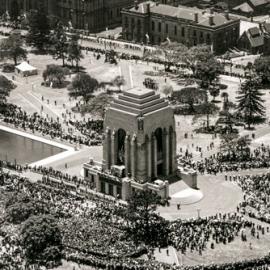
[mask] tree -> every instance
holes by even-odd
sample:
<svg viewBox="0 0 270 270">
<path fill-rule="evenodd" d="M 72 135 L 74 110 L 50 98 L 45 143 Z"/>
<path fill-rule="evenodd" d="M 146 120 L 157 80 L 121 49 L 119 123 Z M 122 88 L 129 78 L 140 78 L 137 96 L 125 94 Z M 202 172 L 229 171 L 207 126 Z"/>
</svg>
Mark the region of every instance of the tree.
<svg viewBox="0 0 270 270">
<path fill-rule="evenodd" d="M 219 110 L 219 109 L 216 105 L 212 103 L 207 100 L 199 106 L 199 109 L 197 109 L 197 113 L 199 113 L 197 117 L 201 117 L 202 115 L 206 115 L 206 127 L 208 131 L 210 126 L 210 121 L 209 120 L 210 115 L 216 114 Z"/>
<path fill-rule="evenodd" d="M 74 78 L 68 88 L 69 92 L 69 94 L 71 97 L 75 97 L 82 96 L 85 101 L 88 102 L 89 98 L 92 96 L 93 92 L 97 89 L 99 85 L 97 80 L 89 75 L 84 73 L 78 73 Z"/>
<path fill-rule="evenodd" d="M 195 77 L 201 80 L 202 83 L 201 84 L 202 87 L 208 87 L 213 81 L 217 79 L 221 72 L 222 72 L 223 68 L 222 64 L 212 57 L 213 58 L 210 58 L 205 61 L 201 61 L 197 62 L 196 67 L 196 69 L 194 73 Z"/>
<path fill-rule="evenodd" d="M 220 92 L 220 91 L 219 87 L 214 86 L 209 88 L 209 92 L 210 94 L 213 98 L 212 102 L 215 102 L 215 98 L 219 96 Z"/>
<path fill-rule="evenodd" d="M 65 32 L 64 25 L 61 23 L 63 22 L 59 22 L 56 27 L 56 28 L 53 33 L 51 38 L 52 48 L 52 52 L 53 56 L 56 60 L 61 59 L 62 61 L 62 65 L 65 66 L 65 60 L 67 56 L 68 44 L 66 30 Z"/>
<path fill-rule="evenodd" d="M 169 84 L 167 84 L 163 86 L 162 91 L 168 98 L 173 92 L 173 87 Z"/>
<path fill-rule="evenodd" d="M 237 103 L 237 108 L 238 112 L 242 114 L 244 118 L 244 120 L 248 125 L 249 130 L 251 125 L 254 122 L 255 116 L 260 116 L 260 117 L 265 115 L 265 109 L 264 104 L 263 106 L 264 101 L 262 98 L 263 94 L 259 91 L 260 81 L 256 78 L 249 78 L 241 85 L 241 89 L 239 92 L 239 96 L 237 97 L 238 105 Z"/>
<path fill-rule="evenodd" d="M 67 51 L 68 57 L 68 59 L 71 63 L 73 67 L 73 61 L 75 61 L 76 65 L 76 69 L 78 73 L 79 70 L 79 63 L 82 58 L 83 58 L 83 54 L 82 53 L 81 48 L 78 42 L 79 38 L 79 36 L 74 34 L 69 42 Z"/>
<path fill-rule="evenodd" d="M 151 191 L 147 190 L 137 192 L 133 193 L 133 194 L 128 202 L 127 212 L 127 216 L 130 223 L 127 229 L 129 235 L 133 237 L 136 243 L 143 242 L 151 246 L 164 245 L 167 243 L 169 230 L 168 227 L 168 223 L 162 218 L 155 213 L 156 207 L 162 203 L 161 198 L 155 193 Z"/>
<path fill-rule="evenodd" d="M 29 27 L 28 34 L 26 38 L 27 44 L 36 48 L 41 51 L 44 51 L 47 45 L 50 44 L 50 28 L 47 16 L 44 11 L 45 10 L 41 8 L 36 11 L 37 10 L 32 10 L 29 15 Z"/>
<path fill-rule="evenodd" d="M 187 65 L 193 72 L 195 74 L 197 67 L 198 63 L 203 63 L 208 61 L 214 57 L 210 46 L 203 44 L 195 46 L 194 46 L 190 48 L 186 51 L 185 52 L 183 60 Z"/>
<path fill-rule="evenodd" d="M 255 70 L 257 73 L 261 78 L 263 84 L 268 84 L 270 81 L 270 56 L 263 56 L 255 60 L 254 65 Z"/>
<path fill-rule="evenodd" d="M 6 102 L 7 97 L 8 97 L 12 89 L 14 89 L 16 86 L 9 80 L 4 76 L 2 75 L 0 75 L 0 105 Z"/>
<path fill-rule="evenodd" d="M 222 133 L 224 134 L 220 134 L 221 143 L 220 144 L 220 149 L 223 153 L 227 154 L 228 159 L 235 158 L 236 154 L 236 150 L 237 140 L 239 136 L 238 134 L 234 133 Z"/>
<path fill-rule="evenodd" d="M 123 76 L 117 75 L 119 76 L 117 76 L 113 79 L 112 84 L 118 87 L 119 89 L 120 92 L 121 90 L 121 86 L 125 85 L 126 83 L 126 82 Z"/>
<path fill-rule="evenodd" d="M 149 51 L 144 55 L 144 59 L 147 60 L 154 60 L 164 62 L 164 67 L 166 71 L 169 71 L 171 66 L 174 65 L 178 64 L 183 61 L 184 57 L 184 56 L 188 50 L 188 48 L 184 45 L 180 43 L 176 42 L 172 42 L 166 41 L 156 48 L 156 50 L 150 51 Z"/>
<path fill-rule="evenodd" d="M 111 102 L 112 102 L 113 98 L 112 96 L 107 94 L 108 93 L 102 93 L 92 98 L 87 104 L 83 104 L 80 108 L 80 112 L 83 114 L 88 113 L 99 116 L 100 117 L 103 119 L 105 114 L 106 109 Z"/>
<path fill-rule="evenodd" d="M 62 256 L 61 252 L 63 248 L 62 243 L 62 236 L 60 230 L 54 217 L 47 215 L 31 216 L 24 224 L 21 231 L 22 246 L 25 251 L 25 256 L 28 263 L 33 264 L 39 263 L 38 264 L 46 266 L 50 263 L 59 264 Z"/>
<path fill-rule="evenodd" d="M 249 153 L 250 153 L 250 149 L 249 147 L 251 143 L 251 138 L 250 140 L 248 136 L 243 136 L 239 138 L 238 137 L 236 144 L 237 142 L 237 147 L 240 151 L 242 157 L 243 156 L 243 152 L 245 151 Z"/>
<path fill-rule="evenodd" d="M 49 85 L 53 84 L 51 85 L 61 86 L 65 78 L 68 73 L 68 69 L 62 67 L 54 64 L 50 64 L 52 65 L 47 65 L 46 70 L 43 71 L 43 78 L 46 83 L 47 81 Z"/>
<path fill-rule="evenodd" d="M 1 44 L 1 51 L 5 52 L 4 53 L 3 56 L 13 60 L 16 67 L 17 63 L 18 65 L 18 60 L 25 59 L 27 58 L 27 51 L 22 47 L 23 45 L 23 41 L 20 35 L 16 33 L 12 33 L 9 37 L 8 39 L 4 40 Z"/>
<path fill-rule="evenodd" d="M 189 105 L 189 109 L 191 113 L 193 113 L 195 112 L 194 105 L 195 103 L 199 103 L 204 101 L 206 99 L 206 95 L 207 96 L 205 91 L 194 87 L 187 87 L 185 88 L 184 88 L 179 91 L 177 91 L 173 92 L 173 97 L 177 100 L 183 103 L 185 103 Z"/>
</svg>

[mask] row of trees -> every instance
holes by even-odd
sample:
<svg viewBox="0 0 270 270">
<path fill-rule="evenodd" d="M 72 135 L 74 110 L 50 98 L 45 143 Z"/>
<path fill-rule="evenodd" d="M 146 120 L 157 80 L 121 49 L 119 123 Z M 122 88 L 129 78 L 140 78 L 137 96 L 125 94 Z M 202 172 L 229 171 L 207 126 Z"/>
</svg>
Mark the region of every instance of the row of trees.
<svg viewBox="0 0 270 270">
<path fill-rule="evenodd" d="M 55 29 L 51 29 L 48 20 L 47 15 L 41 10 L 32 10 L 28 16 L 29 26 L 28 33 L 26 37 L 26 44 L 35 48 L 41 52 L 47 51 L 52 54 L 55 59 L 62 59 L 62 65 L 65 66 L 67 61 L 71 64 L 72 68 L 75 64 L 77 72 L 79 69 L 79 62 L 83 57 L 81 49 L 79 43 L 79 38 L 77 34 L 74 34 L 68 37 L 65 27 L 62 22 L 57 22 Z M 24 42 L 19 32 L 15 31 L 5 40 L 1 42 L 0 49 L 2 58 L 6 57 L 14 60 L 14 63 L 16 66 L 19 60 L 27 58 L 27 51 L 23 48 Z"/>
<path fill-rule="evenodd" d="M 145 53 L 144 58 L 147 61 L 154 61 L 158 62 L 160 61 L 164 63 L 165 71 L 170 71 L 172 66 L 176 67 L 183 66 L 189 69 L 194 77 L 200 80 L 202 87 L 206 88 L 216 79 L 223 69 L 223 65 L 219 62 L 215 58 L 210 46 L 204 44 L 195 46 L 189 48 L 181 43 L 173 42 L 166 41 L 159 46 L 153 51 L 149 51 Z"/>
</svg>

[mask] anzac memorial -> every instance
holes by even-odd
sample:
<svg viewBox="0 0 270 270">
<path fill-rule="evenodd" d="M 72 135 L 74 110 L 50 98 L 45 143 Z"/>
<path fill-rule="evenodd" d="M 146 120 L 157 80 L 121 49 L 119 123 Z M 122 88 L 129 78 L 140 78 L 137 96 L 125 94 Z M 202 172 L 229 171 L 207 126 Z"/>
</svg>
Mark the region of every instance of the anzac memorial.
<svg viewBox="0 0 270 270">
<path fill-rule="evenodd" d="M 178 177 L 176 162 L 176 143 L 175 122 L 172 108 L 168 106 L 168 102 L 162 98 L 152 90 L 136 88 L 134 88 L 119 95 L 111 104 L 106 113 L 104 125 L 105 131 L 103 146 L 103 158 L 102 163 L 95 162 L 91 158 L 89 163 L 84 163 L 84 175 L 90 181 L 92 181 L 97 191 L 127 200 L 134 190 L 150 189 L 156 192 L 163 198 L 168 198 L 169 194 L 169 180 Z"/>
</svg>

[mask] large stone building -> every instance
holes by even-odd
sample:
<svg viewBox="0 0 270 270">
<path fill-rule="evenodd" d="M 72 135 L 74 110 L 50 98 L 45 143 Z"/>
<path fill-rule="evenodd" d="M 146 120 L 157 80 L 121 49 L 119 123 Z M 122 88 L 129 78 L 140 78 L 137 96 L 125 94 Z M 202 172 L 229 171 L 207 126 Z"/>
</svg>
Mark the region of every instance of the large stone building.
<svg viewBox="0 0 270 270">
<path fill-rule="evenodd" d="M 105 132 L 103 144 L 103 161 L 99 163 L 91 159 L 90 162 L 84 164 L 84 175 L 87 180 L 91 182 L 98 192 L 100 192 L 127 200 L 135 190 L 149 189 L 155 191 L 162 197 L 167 198 L 169 195 L 169 179 L 179 180 L 181 178 L 177 175 L 176 154 L 176 138 L 174 114 L 172 109 L 167 102 L 152 90 L 134 88 L 123 93 L 113 102 L 107 111 L 104 122 Z M 189 183 L 196 188 L 196 174 Z"/>
<path fill-rule="evenodd" d="M 37 9 L 42 5 L 43 10 L 50 15 L 59 17 L 62 20 L 67 23 L 71 22 L 72 26 L 77 29 L 89 30 L 91 32 L 97 32 L 111 27 L 120 26 L 121 24 L 121 9 L 133 6 L 135 0 L 56 0 L 0 0 L 0 10 L 1 14 L 12 9 L 16 5 L 21 13 L 26 13 L 32 9 Z"/>
<path fill-rule="evenodd" d="M 107 27 L 113 27 L 121 25 L 121 9 L 125 7 L 132 7 L 134 0 L 69 0 L 71 1 L 64 0 L 60 0 L 57 2 L 58 10 L 58 14 L 61 19 L 67 22 L 71 22 L 74 28 L 88 30 L 95 32 L 103 30 Z"/>
<path fill-rule="evenodd" d="M 9 12 L 14 8 L 18 9 L 18 12 L 22 14 L 27 12 L 33 9 L 43 8 L 46 13 L 50 14 L 55 15 L 57 11 L 57 1 L 51 0 L 0 0 L 0 13 L 3 14 L 3 13 L 8 11 Z"/>
<path fill-rule="evenodd" d="M 215 13 L 211 10 L 207 11 L 203 11 L 195 8 L 190 8 L 182 6 L 176 7 L 168 5 L 160 4 L 150 1 L 140 3 L 131 8 L 122 10 L 122 19 L 123 35 L 126 40 L 154 44 L 159 44 L 167 39 L 179 42 L 189 46 L 205 43 L 211 45 L 213 49 L 216 53 L 222 53 L 228 49 L 236 46 L 239 37 L 240 19 L 230 15 L 229 13 L 223 14 L 219 13 Z"/>
</svg>

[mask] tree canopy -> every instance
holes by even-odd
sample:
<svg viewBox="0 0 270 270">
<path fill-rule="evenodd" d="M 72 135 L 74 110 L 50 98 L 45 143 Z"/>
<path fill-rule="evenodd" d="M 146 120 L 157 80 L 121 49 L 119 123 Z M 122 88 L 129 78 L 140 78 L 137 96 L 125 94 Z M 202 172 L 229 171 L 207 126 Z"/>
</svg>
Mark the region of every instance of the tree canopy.
<svg viewBox="0 0 270 270">
<path fill-rule="evenodd" d="M 11 82 L 13 81 L 8 80 L 5 76 L 1 75 L 0 76 L 0 104 L 3 103 L 5 103 L 7 98 L 9 95 L 12 89 L 14 89 L 16 86 Z"/>
<path fill-rule="evenodd" d="M 254 67 L 258 75 L 261 77 L 263 85 L 264 84 L 268 84 L 270 81 L 270 56 L 263 56 L 255 60 L 254 65 Z"/>
<path fill-rule="evenodd" d="M 195 110 L 194 108 L 194 104 L 196 104 L 201 103 L 206 100 L 206 91 L 199 89 L 195 87 L 186 87 L 178 91 L 173 92 L 173 96 L 176 100 L 189 105 L 189 109 L 192 114 Z"/>
<path fill-rule="evenodd" d="M 43 72 L 43 77 L 44 81 L 48 83 L 48 85 L 52 85 L 51 84 L 58 87 L 62 85 L 65 78 L 69 71 L 68 70 L 68 69 L 62 67 L 54 64 L 49 64 L 51 65 L 47 65 L 46 69 Z"/>
<path fill-rule="evenodd" d="M 212 56 L 211 58 L 203 60 L 204 61 L 199 61 L 196 63 L 195 70 L 194 74 L 196 78 L 200 79 L 202 83 L 201 84 L 202 87 L 207 87 L 219 76 L 223 69 L 223 65 L 214 58 Z"/>
<path fill-rule="evenodd" d="M 199 63 L 203 63 L 208 61 L 214 57 L 213 53 L 211 51 L 211 47 L 207 45 L 203 44 L 199 44 L 201 45 L 193 46 L 186 51 L 183 59 L 184 63 L 186 63 L 189 68 L 195 73 L 197 66 Z"/>
<path fill-rule="evenodd" d="M 47 16 L 42 8 L 41 8 L 36 11 L 37 10 L 31 10 L 28 18 L 29 20 L 29 27 L 28 34 L 26 38 L 27 44 L 36 48 L 41 51 L 44 51 L 50 42 L 50 28 Z"/>
<path fill-rule="evenodd" d="M 145 53 L 144 58 L 145 60 L 149 60 L 164 61 L 165 69 L 166 70 L 168 71 L 170 69 L 171 65 L 175 65 L 181 63 L 179 62 L 183 62 L 183 60 L 188 50 L 188 48 L 184 45 L 180 43 L 176 42 L 171 42 L 168 41 L 161 43 L 161 45 L 156 47 L 156 50 Z"/>
<path fill-rule="evenodd" d="M 128 233 L 133 237 L 136 243 L 144 242 L 144 243 L 152 246 L 156 246 L 161 245 L 161 246 L 166 245 L 169 231 L 168 227 L 168 223 L 162 218 L 155 213 L 157 206 L 161 204 L 161 198 L 157 194 L 153 192 L 148 190 L 143 191 L 135 192 L 131 197 L 128 202 L 127 212 L 127 216 L 131 224 L 128 229 Z"/>
<path fill-rule="evenodd" d="M 126 82 L 123 76 L 117 75 L 119 76 L 117 76 L 112 80 L 112 84 L 118 87 L 119 89 L 120 90 L 121 90 L 121 86 L 125 85 L 126 83 Z"/>
<path fill-rule="evenodd" d="M 54 217 L 47 215 L 31 216 L 24 224 L 22 228 L 21 233 L 22 245 L 25 251 L 25 255 L 28 263 L 32 264 L 37 263 L 41 265 L 48 265 L 48 263 L 52 262 L 56 264 L 61 260 L 63 247 L 62 244 L 62 236 L 60 230 Z"/>
<path fill-rule="evenodd" d="M 64 67 L 65 63 L 65 60 L 67 56 L 67 52 L 68 44 L 67 35 L 64 26 L 62 22 L 58 22 L 58 23 L 56 27 L 53 32 L 52 37 L 51 35 L 52 51 L 53 56 L 56 60 L 60 59 L 62 60 L 62 64 Z"/>
<path fill-rule="evenodd" d="M 82 58 L 83 60 L 83 55 L 81 49 L 81 48 L 78 42 L 79 38 L 79 36 L 75 34 L 73 35 L 72 35 L 71 39 L 68 44 L 67 53 L 68 57 L 68 61 L 70 61 L 72 66 L 73 66 L 73 62 L 77 63 L 76 64 L 76 68 L 78 72 L 79 70 L 79 63 Z"/>
<path fill-rule="evenodd" d="M 99 84 L 97 80 L 96 79 L 91 77 L 89 74 L 83 73 L 78 73 L 73 79 L 71 83 L 68 88 L 69 92 L 69 95 L 72 97 L 77 97 L 82 96 L 85 101 L 87 102 L 92 95 L 94 91 L 98 88 Z"/>
<path fill-rule="evenodd" d="M 3 41 L 0 46 L 2 53 L 3 51 L 2 56 L 13 60 L 15 65 L 17 65 L 19 60 L 28 58 L 27 57 L 27 52 L 23 47 L 23 40 L 20 35 L 21 34 L 16 33 L 12 33 L 7 39 L 3 40 Z"/>
<path fill-rule="evenodd" d="M 100 117 L 104 118 L 105 111 L 106 109 L 113 99 L 112 96 L 111 96 L 106 93 L 102 93 L 98 95 L 89 100 L 87 104 L 83 104 L 80 109 L 80 111 L 82 114 L 89 113 L 96 115 Z"/>
</svg>

